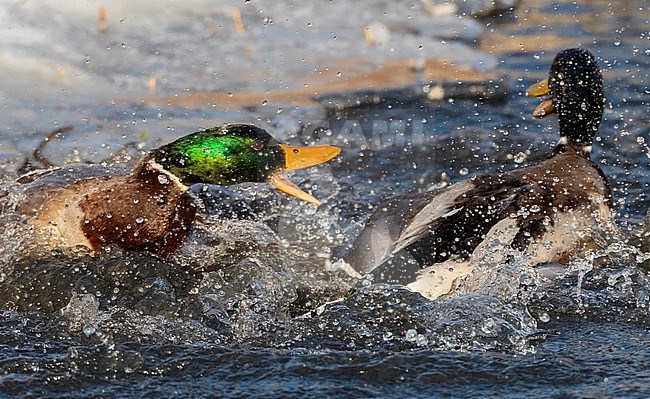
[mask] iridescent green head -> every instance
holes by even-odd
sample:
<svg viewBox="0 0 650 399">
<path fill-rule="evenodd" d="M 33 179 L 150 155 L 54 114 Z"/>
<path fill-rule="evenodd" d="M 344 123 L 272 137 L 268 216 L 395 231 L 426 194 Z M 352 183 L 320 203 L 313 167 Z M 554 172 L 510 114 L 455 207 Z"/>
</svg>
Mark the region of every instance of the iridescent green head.
<svg viewBox="0 0 650 399">
<path fill-rule="evenodd" d="M 280 143 L 264 130 L 252 125 L 242 124 L 228 124 L 222 126 L 197 132 L 183 137 L 152 152 L 152 158 L 166 170 L 175 176 L 184 184 L 188 186 L 197 183 L 228 185 L 247 182 L 269 182 L 282 191 L 314 203 L 319 202 L 304 192 L 280 175 L 284 171 L 302 168 L 322 163 L 334 158 L 340 152 L 339 148 L 330 146 L 292 147 Z"/>
<path fill-rule="evenodd" d="M 206 183 L 226 185 L 248 182 L 262 182 L 284 165 L 284 155 L 276 140 L 265 131 L 256 127 L 248 125 L 225 125 L 220 127 L 212 128 L 185 136 L 154 151 L 153 156 L 156 161 L 180 180 L 184 184 Z"/>
</svg>

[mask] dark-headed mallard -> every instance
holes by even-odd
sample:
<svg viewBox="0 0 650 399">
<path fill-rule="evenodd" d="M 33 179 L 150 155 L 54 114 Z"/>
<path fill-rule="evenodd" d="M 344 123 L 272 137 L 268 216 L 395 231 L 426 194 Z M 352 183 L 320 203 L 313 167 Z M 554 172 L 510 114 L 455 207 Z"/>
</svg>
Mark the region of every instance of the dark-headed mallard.
<svg viewBox="0 0 650 399">
<path fill-rule="evenodd" d="M 553 60 L 548 79 L 533 86 L 526 92 L 530 97 L 551 94 L 533 113 L 539 117 L 557 112 L 561 136 L 558 144 L 549 156 L 539 163 L 514 171 L 476 176 L 436 191 L 407 195 L 391 199 L 379 206 L 356 239 L 348 256 L 349 264 L 360 274 L 372 273 L 376 281 L 402 284 L 431 298 L 449 293 L 458 279 L 470 273 L 476 263 L 490 251 L 493 258 L 507 258 L 507 249 L 521 253 L 534 265 L 549 263 L 565 263 L 597 247 L 593 232 L 611 222 L 611 195 L 609 185 L 602 171 L 590 158 L 593 138 L 601 121 L 604 105 L 603 79 L 595 57 L 585 49 L 569 49 L 561 52 Z"/>
<path fill-rule="evenodd" d="M 17 205 L 16 209 L 43 239 L 56 238 L 61 245 L 71 246 L 82 245 L 95 251 L 112 244 L 130 251 L 148 251 L 164 257 L 170 255 L 181 245 L 196 217 L 197 207 L 188 187 L 196 183 L 228 185 L 246 182 L 268 182 L 278 190 L 317 205 L 318 201 L 285 178 L 282 172 L 313 166 L 327 161 L 339 154 L 340 148 L 331 146 L 296 147 L 281 144 L 264 130 L 248 124 L 229 124 L 188 135 L 155 150 L 143 158 L 129 175 L 75 175 L 74 168 L 64 167 L 62 172 L 72 171 L 65 180 L 51 172 L 25 176 L 17 181 L 25 186 L 23 202 Z"/>
</svg>

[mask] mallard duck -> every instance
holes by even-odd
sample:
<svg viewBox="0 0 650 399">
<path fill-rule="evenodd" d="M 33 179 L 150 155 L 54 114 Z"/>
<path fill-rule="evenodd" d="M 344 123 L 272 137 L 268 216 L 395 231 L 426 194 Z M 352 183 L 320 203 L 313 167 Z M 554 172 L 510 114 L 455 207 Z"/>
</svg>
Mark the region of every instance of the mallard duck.
<svg viewBox="0 0 650 399">
<path fill-rule="evenodd" d="M 436 191 L 401 196 L 389 200 L 378 207 L 354 242 L 347 259 L 354 271 L 363 275 L 372 272 L 375 281 L 402 284 L 431 298 L 449 293 L 460 278 L 470 273 L 487 251 L 491 257 L 507 261 L 508 249 L 525 255 L 533 265 L 553 263 L 564 264 L 597 246 L 592 231 L 611 221 L 611 193 L 605 174 L 590 158 L 592 140 L 600 123 L 604 106 L 604 93 L 602 76 L 595 58 L 589 51 L 582 49 L 570 49 L 560 52 L 554 59 L 547 79 L 530 87 L 527 92 L 528 96 L 552 95 L 536 108 L 533 115 L 540 118 L 557 112 L 561 139 L 550 155 L 539 163 L 505 173 L 479 175 Z"/>
<path fill-rule="evenodd" d="M 157 149 L 146 155 L 128 175 L 107 173 L 104 167 L 97 174 L 97 168 L 90 170 L 71 167 L 24 176 L 17 181 L 23 184 L 25 201 L 16 206 L 16 210 L 36 231 L 58 239 L 65 246 L 83 245 L 96 252 L 112 243 L 128 251 L 148 251 L 163 257 L 169 256 L 181 245 L 196 217 L 197 208 L 188 187 L 196 183 L 227 185 L 249 182 L 267 182 L 280 191 L 317 205 L 319 201 L 286 179 L 282 172 L 313 166 L 328 161 L 339 154 L 340 148 L 331 146 L 294 147 L 279 143 L 264 130 L 248 124 L 230 124 L 190 134 Z"/>
</svg>

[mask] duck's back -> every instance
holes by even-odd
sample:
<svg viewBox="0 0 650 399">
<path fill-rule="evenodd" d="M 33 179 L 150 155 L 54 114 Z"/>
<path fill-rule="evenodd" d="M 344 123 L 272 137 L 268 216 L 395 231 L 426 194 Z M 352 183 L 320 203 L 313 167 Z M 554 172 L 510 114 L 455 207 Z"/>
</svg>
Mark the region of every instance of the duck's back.
<svg viewBox="0 0 650 399">
<path fill-rule="evenodd" d="M 417 268 L 423 268 L 453 260 L 465 260 L 488 242 L 498 241 L 512 248 L 528 253 L 535 263 L 564 262 L 568 257 L 578 255 L 591 246 L 590 231 L 594 226 L 609 219 L 610 191 L 603 174 L 595 163 L 576 151 L 556 151 L 552 156 L 538 164 L 507 173 L 480 175 L 437 191 L 394 198 L 379 206 L 355 241 L 347 259 L 357 272 L 366 273 L 395 258 L 415 260 L 411 264 L 391 273 L 389 281 L 403 283 L 402 278 L 408 280 L 414 277 L 413 263 L 417 263 Z M 423 274 L 420 269 L 415 274 Z"/>
<path fill-rule="evenodd" d="M 24 183 L 23 199 L 14 210 L 24 217 L 26 224 L 33 226 L 38 239 L 46 246 L 72 247 L 81 245 L 96 251 L 110 244 L 116 244 L 125 250 L 150 251 L 166 257 L 177 248 L 188 233 L 196 212 L 196 206 L 186 190 L 177 189 L 172 178 L 159 180 L 160 172 L 152 170 L 142 170 L 137 174 L 128 174 L 123 170 L 94 166 L 76 166 L 57 169 L 19 179 L 19 183 Z"/>
<path fill-rule="evenodd" d="M 80 193 L 88 191 L 112 179 L 123 177 L 127 173 L 123 170 L 94 165 L 75 165 L 46 170 L 36 171 L 20 177 L 17 181 L 20 186 L 20 198 L 12 209 L 24 219 L 25 224 L 33 227 L 36 238 L 45 246 L 55 246 L 62 244 L 69 246 L 83 245 L 90 247 L 88 240 L 75 223 L 70 223 L 70 219 L 83 220 L 76 205 Z"/>
</svg>

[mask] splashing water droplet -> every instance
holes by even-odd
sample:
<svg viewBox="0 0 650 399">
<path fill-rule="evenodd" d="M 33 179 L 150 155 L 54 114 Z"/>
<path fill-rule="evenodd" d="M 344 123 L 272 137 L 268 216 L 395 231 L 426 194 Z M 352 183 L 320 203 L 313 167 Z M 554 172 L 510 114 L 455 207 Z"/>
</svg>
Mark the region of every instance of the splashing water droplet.
<svg viewBox="0 0 650 399">
<path fill-rule="evenodd" d="M 538 314 L 538 318 L 541 322 L 546 323 L 547 323 L 550 321 L 550 317 L 548 313 L 544 311 L 542 311 Z"/>
<path fill-rule="evenodd" d="M 514 157 L 514 162 L 518 164 L 522 163 L 524 162 L 526 158 L 526 154 L 522 153 L 524 152 L 518 152 Z"/>
<path fill-rule="evenodd" d="M 95 334 L 96 330 L 93 326 L 89 325 L 85 325 L 83 329 L 83 333 L 87 336 L 91 336 L 91 335 Z"/>
<path fill-rule="evenodd" d="M 158 175 L 158 179 L 159 183 L 165 185 L 169 183 L 169 180 L 167 176 L 163 174 L 159 174 L 161 175 Z"/>
<path fill-rule="evenodd" d="M 417 330 L 413 329 L 409 329 L 408 331 L 407 329 L 405 336 L 406 340 L 411 341 L 415 341 L 417 338 L 418 334 Z"/>
<path fill-rule="evenodd" d="M 267 198 L 272 195 L 272 191 L 270 189 L 266 188 L 261 188 L 257 191 L 257 195 L 261 198 Z"/>
<path fill-rule="evenodd" d="M 481 329 L 485 334 L 490 335 L 494 335 L 497 333 L 498 327 L 495 321 L 491 318 L 486 318 L 488 319 L 484 320 L 481 326 Z"/>
<path fill-rule="evenodd" d="M 72 347 L 68 348 L 68 357 L 69 359 L 73 359 L 78 357 L 78 351 L 75 347 Z"/>
<path fill-rule="evenodd" d="M 311 203 L 307 205 L 305 209 L 305 214 L 309 215 L 313 215 L 317 212 L 317 208 L 318 208 L 315 204 L 311 204 Z"/>
</svg>

